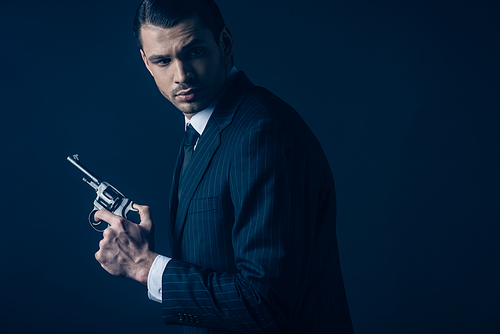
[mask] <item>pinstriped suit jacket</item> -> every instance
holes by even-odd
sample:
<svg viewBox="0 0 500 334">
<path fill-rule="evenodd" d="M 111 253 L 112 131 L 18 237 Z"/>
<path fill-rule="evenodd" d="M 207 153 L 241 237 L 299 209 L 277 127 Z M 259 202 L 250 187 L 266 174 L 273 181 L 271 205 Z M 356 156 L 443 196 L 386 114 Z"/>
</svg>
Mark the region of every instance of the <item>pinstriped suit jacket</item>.
<svg viewBox="0 0 500 334">
<path fill-rule="evenodd" d="M 190 164 L 185 173 L 185 187 L 181 197 L 177 199 L 177 182 L 182 152 L 174 176 L 170 205 L 173 242 L 172 258 L 163 274 L 162 312 L 164 323 L 172 325 L 184 325 L 179 330 L 186 333 L 275 333 L 351 333 L 352 329 L 339 262 L 335 229 L 336 206 L 333 179 L 328 162 L 317 140 L 295 110 L 265 89 L 253 85 L 241 71 L 217 105 L 198 143 Z"/>
</svg>

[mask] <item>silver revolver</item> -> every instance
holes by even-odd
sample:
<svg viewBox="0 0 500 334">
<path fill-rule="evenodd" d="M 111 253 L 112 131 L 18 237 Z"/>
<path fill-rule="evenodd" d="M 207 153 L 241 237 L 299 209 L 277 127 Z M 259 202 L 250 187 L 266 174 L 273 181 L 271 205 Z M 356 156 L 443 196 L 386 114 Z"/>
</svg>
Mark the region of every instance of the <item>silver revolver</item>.
<svg viewBox="0 0 500 334">
<path fill-rule="evenodd" d="M 114 214 L 122 217 L 128 219 L 128 215 L 130 211 L 137 212 L 138 210 L 133 208 L 134 202 L 126 197 L 118 190 L 108 182 L 104 181 L 91 172 L 80 163 L 78 155 L 67 156 L 67 160 L 70 162 L 86 175 L 83 179 L 83 181 L 92 187 L 96 191 L 97 195 L 96 199 L 94 201 L 94 209 L 89 213 L 88 220 L 93 229 L 99 232 L 103 232 L 107 227 L 107 223 L 100 221 L 94 221 L 94 213 L 99 210 L 106 209 Z"/>
</svg>

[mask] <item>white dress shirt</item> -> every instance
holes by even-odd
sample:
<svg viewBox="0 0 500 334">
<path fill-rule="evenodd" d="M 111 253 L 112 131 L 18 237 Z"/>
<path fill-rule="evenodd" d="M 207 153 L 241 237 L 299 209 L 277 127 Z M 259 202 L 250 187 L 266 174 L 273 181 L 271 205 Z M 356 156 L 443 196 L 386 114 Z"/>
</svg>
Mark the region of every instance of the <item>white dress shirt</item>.
<svg viewBox="0 0 500 334">
<path fill-rule="evenodd" d="M 171 258 L 159 254 L 155 259 L 150 269 L 147 282 L 148 294 L 149 299 L 161 303 L 162 299 L 162 279 L 163 273 L 167 265 Z M 226 84 L 220 93 L 210 105 L 205 109 L 195 114 L 189 119 L 185 116 L 185 130 L 189 123 L 201 136 L 217 104 L 227 88 L 229 84 L 235 76 L 238 71 L 234 65 L 227 77 Z M 196 143 L 194 149 L 196 149 Z"/>
</svg>

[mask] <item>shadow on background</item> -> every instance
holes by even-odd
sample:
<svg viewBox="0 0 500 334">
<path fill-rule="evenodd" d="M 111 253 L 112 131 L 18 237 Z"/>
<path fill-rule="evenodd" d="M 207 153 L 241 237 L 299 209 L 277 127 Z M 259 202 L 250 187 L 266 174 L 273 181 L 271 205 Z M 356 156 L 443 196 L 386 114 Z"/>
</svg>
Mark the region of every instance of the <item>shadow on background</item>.
<svg viewBox="0 0 500 334">
<path fill-rule="evenodd" d="M 220 1 L 219 5 L 235 39 L 235 64 L 257 84 L 265 86 L 296 108 L 317 135 L 327 154 L 336 180 L 339 210 L 337 227 L 343 274 L 356 333 L 497 333 L 500 328 L 500 290 L 498 286 L 499 192 L 499 7 L 497 1 L 422 1 L 411 4 L 394 1 L 304 2 L 294 1 Z M 80 180 L 81 174 L 64 160 L 68 154 L 79 153 L 83 163 L 138 203 L 151 205 L 157 227 L 156 241 L 160 252 L 168 250 L 165 225 L 172 171 L 182 134 L 182 117 L 158 92 L 151 77 L 144 68 L 132 34 L 132 21 L 138 1 L 103 2 L 93 1 L 27 1 L 2 3 L 0 77 L 2 119 L 0 126 L 3 224 L 0 234 L 2 272 L 0 297 L 3 305 L 0 321 L 0 333 L 66 332 L 170 332 L 161 322 L 160 305 L 147 300 L 145 287 L 125 279 L 110 277 L 93 258 L 101 236 L 90 228 L 86 221 L 95 193 Z"/>
</svg>

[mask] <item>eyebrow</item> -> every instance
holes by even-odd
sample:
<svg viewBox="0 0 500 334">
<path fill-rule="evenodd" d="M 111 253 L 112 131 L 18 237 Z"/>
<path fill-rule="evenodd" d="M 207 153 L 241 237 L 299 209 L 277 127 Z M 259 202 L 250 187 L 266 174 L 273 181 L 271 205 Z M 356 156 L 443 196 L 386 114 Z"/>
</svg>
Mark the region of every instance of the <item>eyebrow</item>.
<svg viewBox="0 0 500 334">
<path fill-rule="evenodd" d="M 204 44 L 205 42 L 205 40 L 201 38 L 195 38 L 187 44 L 182 47 L 181 51 L 183 51 L 199 44 Z M 149 57 L 148 58 L 149 61 L 154 63 L 155 62 L 170 57 L 170 55 L 164 55 L 152 55 Z"/>
<path fill-rule="evenodd" d="M 168 57 L 167 55 L 153 55 L 149 57 L 148 58 L 149 62 L 153 62 L 154 63 L 165 58 L 169 58 Z"/>
</svg>

